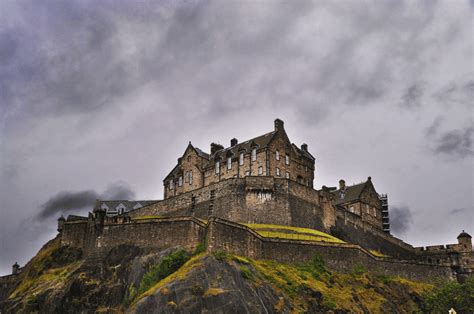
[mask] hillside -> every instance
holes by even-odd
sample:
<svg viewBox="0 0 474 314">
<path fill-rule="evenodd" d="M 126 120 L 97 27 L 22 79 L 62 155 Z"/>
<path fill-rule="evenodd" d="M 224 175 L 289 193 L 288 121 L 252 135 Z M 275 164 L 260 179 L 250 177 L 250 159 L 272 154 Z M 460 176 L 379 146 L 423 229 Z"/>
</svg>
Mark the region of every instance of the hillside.
<svg viewBox="0 0 474 314">
<path fill-rule="evenodd" d="M 195 252 L 187 252 L 178 247 L 164 249 L 158 252 L 145 251 L 133 246 L 117 246 L 107 256 L 84 260 L 79 250 L 61 246 L 57 237 L 47 243 L 25 267 L 19 277 L 21 281 L 9 294 L 9 298 L 1 303 L 1 311 L 7 313 L 17 312 L 64 313 L 91 312 L 168 313 L 196 313 L 208 311 L 215 313 L 241 313 L 245 312 L 260 313 L 321 312 L 334 311 L 339 313 L 424 312 L 430 309 L 443 309 L 454 301 L 459 313 L 472 311 L 473 283 L 434 286 L 398 278 L 375 276 L 368 274 L 362 265 L 355 265 L 352 273 L 342 274 L 327 269 L 323 260 L 316 255 L 310 263 L 302 265 L 289 265 L 269 261 L 253 260 L 220 252 L 210 255 L 205 252 L 205 246 L 201 244 Z M 439 300 L 436 294 L 440 288 L 450 287 L 443 292 L 447 304 L 437 304 L 432 300 Z M 457 300 L 449 300 L 449 293 L 465 293 L 457 296 Z"/>
</svg>

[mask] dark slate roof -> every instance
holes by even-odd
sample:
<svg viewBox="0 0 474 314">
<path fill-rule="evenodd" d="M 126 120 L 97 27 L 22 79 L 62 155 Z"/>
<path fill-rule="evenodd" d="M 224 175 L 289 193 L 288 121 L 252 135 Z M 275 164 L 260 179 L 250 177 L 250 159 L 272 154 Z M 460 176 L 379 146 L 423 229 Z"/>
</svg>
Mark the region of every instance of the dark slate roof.
<svg viewBox="0 0 474 314">
<path fill-rule="evenodd" d="M 105 205 L 108 207 L 107 211 L 116 211 L 118 206 L 122 203 L 124 207 L 124 211 L 128 212 L 134 209 L 143 207 L 157 202 L 157 200 L 98 200 L 95 205 L 94 210 L 97 210 L 101 208 Z M 140 207 L 135 207 L 138 206 Z"/>
<path fill-rule="evenodd" d="M 87 220 L 87 217 L 80 216 L 74 215 L 68 215 L 67 220 L 69 222 L 74 221 Z"/>
<path fill-rule="evenodd" d="M 310 160 L 315 160 L 314 156 L 307 151 L 303 150 L 294 144 L 292 144 L 293 148 L 295 149 L 297 153 L 306 157 L 307 158 L 312 159 Z"/>
<path fill-rule="evenodd" d="M 210 156 L 213 160 L 216 156 L 225 157 L 228 151 L 232 152 L 235 155 L 237 155 L 239 151 L 244 151 L 248 152 L 255 146 L 259 148 L 263 148 L 267 147 L 276 132 L 276 130 L 254 138 L 237 144 L 233 146 L 222 149 L 218 151 L 214 154 Z"/>
<path fill-rule="evenodd" d="M 200 149 L 196 147 L 194 147 L 194 148 L 200 157 L 207 159 L 209 159 L 209 157 L 210 157 L 208 153 L 206 153 Z"/>
<path fill-rule="evenodd" d="M 335 203 L 333 204 L 337 205 L 349 202 L 356 201 L 360 199 L 360 196 L 368 181 L 366 182 L 361 183 L 354 185 L 345 187 L 345 194 L 343 199 L 341 199 L 341 191 L 340 189 L 331 192 L 335 197 Z"/>
<path fill-rule="evenodd" d="M 460 238 L 472 238 L 470 235 L 463 230 L 459 235 L 457 238 L 459 239 Z"/>
</svg>

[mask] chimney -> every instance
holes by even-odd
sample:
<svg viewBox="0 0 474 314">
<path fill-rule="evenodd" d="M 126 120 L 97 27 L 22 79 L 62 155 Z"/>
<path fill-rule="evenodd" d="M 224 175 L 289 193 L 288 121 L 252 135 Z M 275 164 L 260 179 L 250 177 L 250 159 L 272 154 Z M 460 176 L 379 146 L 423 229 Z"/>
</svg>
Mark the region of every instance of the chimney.
<svg viewBox="0 0 474 314">
<path fill-rule="evenodd" d="M 218 151 L 223 149 L 223 146 L 219 144 L 213 143 L 211 143 L 211 155 L 212 155 Z"/>
<path fill-rule="evenodd" d="M 19 269 L 20 267 L 16 261 L 14 265 L 13 263 L 12 270 L 12 274 L 15 275 L 19 273 Z"/>
<path fill-rule="evenodd" d="M 275 119 L 274 122 L 275 131 L 285 130 L 284 129 L 284 123 L 283 121 L 279 119 Z"/>
<path fill-rule="evenodd" d="M 345 188 L 345 182 L 342 178 L 340 181 L 339 179 L 339 188 L 340 190 L 344 190 Z"/>
<path fill-rule="evenodd" d="M 231 147 L 232 147 L 236 145 L 237 145 L 238 141 L 236 138 L 232 138 L 230 142 Z"/>
<path fill-rule="evenodd" d="M 304 142 L 301 146 L 301 150 L 306 151 L 304 152 L 308 152 L 308 145 L 305 143 Z"/>
</svg>

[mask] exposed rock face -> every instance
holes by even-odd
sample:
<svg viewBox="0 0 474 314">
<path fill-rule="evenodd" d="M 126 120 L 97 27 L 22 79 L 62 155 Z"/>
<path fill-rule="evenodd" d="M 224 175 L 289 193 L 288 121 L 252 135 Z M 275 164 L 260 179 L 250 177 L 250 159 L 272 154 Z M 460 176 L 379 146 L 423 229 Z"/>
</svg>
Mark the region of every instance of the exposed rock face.
<svg viewBox="0 0 474 314">
<path fill-rule="evenodd" d="M 198 313 L 202 312 L 223 313 L 270 313 L 275 311 L 274 306 L 279 303 L 279 295 L 267 282 L 255 287 L 252 281 L 245 279 L 235 264 L 231 264 L 225 261 L 219 261 L 210 256 L 206 256 L 202 260 L 200 265 L 189 272 L 183 281 L 174 281 L 158 290 L 150 296 L 146 297 L 137 303 L 136 307 L 131 309 L 131 313 Z M 289 307 L 284 303 L 280 311 L 289 312 Z"/>
</svg>

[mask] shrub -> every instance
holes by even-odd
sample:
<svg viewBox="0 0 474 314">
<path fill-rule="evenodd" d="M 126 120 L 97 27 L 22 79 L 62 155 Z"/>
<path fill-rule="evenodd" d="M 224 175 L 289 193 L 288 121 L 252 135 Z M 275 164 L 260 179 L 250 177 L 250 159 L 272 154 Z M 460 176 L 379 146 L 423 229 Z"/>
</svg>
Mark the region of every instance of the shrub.
<svg viewBox="0 0 474 314">
<path fill-rule="evenodd" d="M 193 253 L 193 255 L 196 255 L 206 251 L 207 245 L 207 237 L 206 239 L 205 237 L 204 242 L 199 243 L 196 247 Z"/>
<path fill-rule="evenodd" d="M 185 263 L 189 260 L 190 256 L 186 251 L 181 249 L 176 251 L 165 257 L 161 260 L 159 264 L 153 265 L 143 277 L 140 283 L 140 286 L 138 290 L 139 294 L 141 294 L 149 289 L 158 282 L 176 271 Z"/>
<path fill-rule="evenodd" d="M 364 265 L 363 265 L 359 263 L 357 264 L 355 264 L 353 268 L 353 274 L 357 276 L 360 276 L 367 272 L 367 270 Z"/>
<path fill-rule="evenodd" d="M 216 259 L 220 261 L 223 261 L 228 259 L 229 255 L 227 252 L 220 250 L 217 251 L 213 253 L 213 254 Z"/>
<path fill-rule="evenodd" d="M 441 313 L 447 313 L 451 308 L 455 309 L 458 313 L 474 313 L 474 277 L 472 277 L 467 279 L 463 284 L 453 281 L 445 283 L 439 284 L 432 290 L 424 294 L 423 298 L 426 304 L 426 309 L 428 312 Z"/>
<path fill-rule="evenodd" d="M 240 270 L 242 277 L 249 280 L 253 280 L 254 276 L 252 272 L 251 272 L 247 266 L 242 265 L 241 267 L 240 265 Z"/>
<path fill-rule="evenodd" d="M 325 264 L 324 260 L 321 255 L 317 254 L 315 254 L 309 263 L 305 264 L 300 267 L 301 270 L 306 271 L 310 273 L 314 279 L 319 279 L 321 274 L 326 273 L 328 272 L 325 266 Z"/>
</svg>

